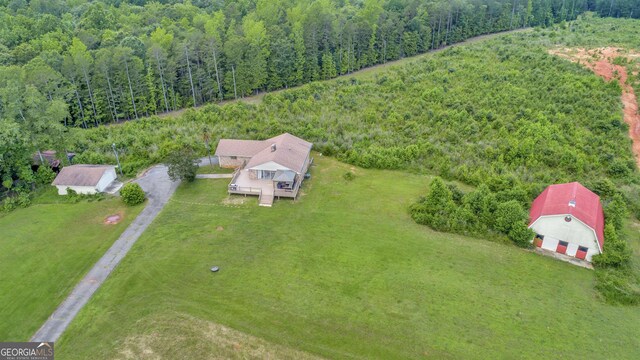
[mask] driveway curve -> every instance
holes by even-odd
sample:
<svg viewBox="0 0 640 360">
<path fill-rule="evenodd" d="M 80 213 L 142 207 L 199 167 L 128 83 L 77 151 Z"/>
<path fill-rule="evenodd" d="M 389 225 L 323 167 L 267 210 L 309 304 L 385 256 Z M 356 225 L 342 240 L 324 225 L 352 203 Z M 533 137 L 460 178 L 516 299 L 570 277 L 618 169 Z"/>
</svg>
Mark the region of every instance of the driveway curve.
<svg viewBox="0 0 640 360">
<path fill-rule="evenodd" d="M 152 222 L 172 196 L 180 182 L 169 179 L 166 166 L 158 165 L 151 168 L 135 181 L 141 186 L 147 195 L 148 199 L 147 205 L 127 228 L 77 285 L 62 303 L 58 307 L 31 339 L 31 341 L 46 342 L 52 342 L 57 340 L 71 322 L 128 252 L 140 236 Z"/>
</svg>

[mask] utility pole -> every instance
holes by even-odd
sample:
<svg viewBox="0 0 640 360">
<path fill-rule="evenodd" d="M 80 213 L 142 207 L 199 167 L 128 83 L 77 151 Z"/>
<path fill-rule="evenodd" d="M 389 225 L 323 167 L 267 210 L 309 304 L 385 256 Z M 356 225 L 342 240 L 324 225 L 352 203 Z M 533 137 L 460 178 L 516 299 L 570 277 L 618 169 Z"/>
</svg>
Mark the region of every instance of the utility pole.
<svg viewBox="0 0 640 360">
<path fill-rule="evenodd" d="M 209 141 L 210 141 L 210 136 L 207 130 L 205 129 L 203 132 L 203 139 L 205 143 L 205 146 L 207 150 L 209 162 L 211 167 L 213 168 L 212 158 L 211 157 Z"/>
<path fill-rule="evenodd" d="M 117 161 L 118 167 L 121 177 L 123 177 L 123 174 L 119 159 L 119 157 L 117 152 L 115 143 L 112 143 L 112 148 L 113 150 Z"/>
<path fill-rule="evenodd" d="M 234 87 L 234 96 L 237 101 L 237 96 L 236 83 L 235 72 L 235 68 L 233 64 L 232 67 L 232 71 Z"/>
</svg>

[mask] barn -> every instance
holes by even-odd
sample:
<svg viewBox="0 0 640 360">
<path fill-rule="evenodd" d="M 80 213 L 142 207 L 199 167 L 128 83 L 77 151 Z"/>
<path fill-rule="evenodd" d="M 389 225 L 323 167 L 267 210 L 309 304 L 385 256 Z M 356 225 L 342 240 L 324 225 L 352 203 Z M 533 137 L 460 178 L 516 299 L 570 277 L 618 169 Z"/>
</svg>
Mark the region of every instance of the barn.
<svg viewBox="0 0 640 360">
<path fill-rule="evenodd" d="M 540 248 L 556 252 L 587 261 L 591 261 L 592 256 L 602 252 L 604 240 L 604 215 L 599 196 L 577 182 L 550 185 L 535 199 L 531 207 L 529 228 L 537 234 L 533 240 L 534 245 Z"/>
<path fill-rule="evenodd" d="M 68 188 L 80 194 L 94 194 L 98 192 L 102 192 L 116 180 L 117 176 L 115 170 L 115 166 L 107 165 L 91 165 L 79 164 L 64 167 L 56 177 L 52 184 L 57 187 L 59 195 L 66 195 Z"/>
</svg>

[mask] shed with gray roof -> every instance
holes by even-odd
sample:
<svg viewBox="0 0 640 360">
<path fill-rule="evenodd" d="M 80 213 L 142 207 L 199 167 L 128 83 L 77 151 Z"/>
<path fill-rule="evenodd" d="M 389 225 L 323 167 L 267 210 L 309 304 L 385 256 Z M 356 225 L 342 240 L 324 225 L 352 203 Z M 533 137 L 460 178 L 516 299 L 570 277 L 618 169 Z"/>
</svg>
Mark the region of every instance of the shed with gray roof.
<svg viewBox="0 0 640 360">
<path fill-rule="evenodd" d="M 98 192 L 102 192 L 112 183 L 116 180 L 117 176 L 115 170 L 115 166 L 109 165 L 95 165 L 80 164 L 68 166 L 63 168 L 53 181 L 52 185 L 56 186 L 60 195 L 67 195 L 67 189 L 71 189 L 80 194 L 94 194 Z"/>
</svg>

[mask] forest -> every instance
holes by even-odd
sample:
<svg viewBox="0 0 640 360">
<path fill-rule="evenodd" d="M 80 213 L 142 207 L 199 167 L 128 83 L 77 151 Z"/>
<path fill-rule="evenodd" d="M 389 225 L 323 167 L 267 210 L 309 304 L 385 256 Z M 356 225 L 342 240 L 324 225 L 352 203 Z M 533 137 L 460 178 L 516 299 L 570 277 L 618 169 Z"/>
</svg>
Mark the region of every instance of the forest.
<svg viewBox="0 0 640 360">
<path fill-rule="evenodd" d="M 639 17 L 639 4 L 633 1 L 553 0 L 466 0 L 425 2 L 414 0 L 314 1 L 304 0 L 212 1 L 31 0 L 0 0 L 0 138 L 6 138 L 8 143 L 20 143 L 22 151 L 4 151 L 0 174 L 4 183 L 28 176 L 20 170 L 34 151 L 50 148 L 62 149 L 67 128 L 86 128 L 124 121 L 275 89 L 286 88 L 350 73 L 362 68 L 421 53 L 478 35 L 532 26 L 545 27 L 568 20 L 587 10 L 595 11 L 604 16 Z"/>
</svg>

